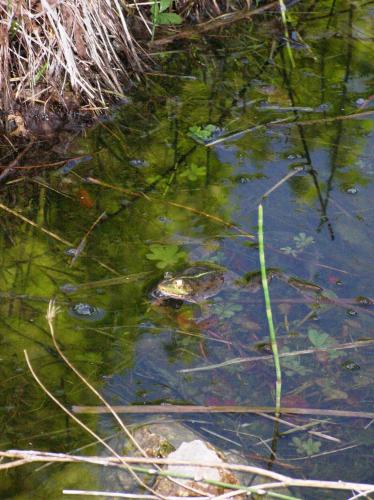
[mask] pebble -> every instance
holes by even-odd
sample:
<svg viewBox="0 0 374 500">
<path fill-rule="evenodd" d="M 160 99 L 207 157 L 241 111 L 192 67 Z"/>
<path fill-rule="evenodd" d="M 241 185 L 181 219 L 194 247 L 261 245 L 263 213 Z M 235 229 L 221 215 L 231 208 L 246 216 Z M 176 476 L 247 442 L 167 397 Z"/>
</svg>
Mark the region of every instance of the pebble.
<svg viewBox="0 0 374 500">
<path fill-rule="evenodd" d="M 358 189 L 355 187 L 351 187 L 347 189 L 346 192 L 347 193 L 353 195 L 357 194 L 358 193 Z"/>
</svg>

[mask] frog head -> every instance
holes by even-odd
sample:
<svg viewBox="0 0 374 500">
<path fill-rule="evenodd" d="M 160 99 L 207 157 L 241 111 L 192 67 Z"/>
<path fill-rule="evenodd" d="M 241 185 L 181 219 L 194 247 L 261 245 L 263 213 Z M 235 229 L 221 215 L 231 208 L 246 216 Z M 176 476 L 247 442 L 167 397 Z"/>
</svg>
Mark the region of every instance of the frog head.
<svg viewBox="0 0 374 500">
<path fill-rule="evenodd" d="M 161 295 L 173 298 L 182 300 L 190 295 L 192 291 L 191 285 L 185 280 L 181 277 L 167 277 L 157 285 L 157 290 Z"/>
</svg>

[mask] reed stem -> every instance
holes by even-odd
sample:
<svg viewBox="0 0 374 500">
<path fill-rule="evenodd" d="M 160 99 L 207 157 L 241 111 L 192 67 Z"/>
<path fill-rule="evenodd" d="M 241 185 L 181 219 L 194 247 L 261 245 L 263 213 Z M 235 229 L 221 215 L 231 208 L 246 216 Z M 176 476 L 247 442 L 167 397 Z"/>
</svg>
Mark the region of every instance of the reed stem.
<svg viewBox="0 0 374 500">
<path fill-rule="evenodd" d="M 270 340 L 276 372 L 276 409 L 275 414 L 278 418 L 280 414 L 281 400 L 281 385 L 282 385 L 280 361 L 274 326 L 273 322 L 270 297 L 267 278 L 264 248 L 263 217 L 263 208 L 261 204 L 258 207 L 258 231 L 259 251 L 259 255 L 261 271 L 262 284 L 266 308 L 266 314 L 268 323 Z"/>
</svg>

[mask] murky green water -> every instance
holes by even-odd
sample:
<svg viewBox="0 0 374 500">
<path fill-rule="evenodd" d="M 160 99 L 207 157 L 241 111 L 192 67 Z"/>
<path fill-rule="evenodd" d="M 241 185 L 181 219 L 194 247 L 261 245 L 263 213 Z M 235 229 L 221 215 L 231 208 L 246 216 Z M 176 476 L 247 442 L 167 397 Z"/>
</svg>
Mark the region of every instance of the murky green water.
<svg viewBox="0 0 374 500">
<path fill-rule="evenodd" d="M 292 69 L 283 50 L 274 40 L 276 30 L 271 20 L 263 20 L 257 29 L 241 25 L 166 56 L 155 55 L 165 76 L 152 77 L 130 102 L 114 109 L 112 119 L 100 122 L 72 147 L 71 156 L 88 156 L 70 171 L 62 170 L 12 184 L 3 189 L 1 202 L 51 233 L 47 234 L 2 210 L 1 229 L 1 448 L 72 452 L 93 442 L 37 385 L 25 363 L 25 349 L 37 375 L 62 404 L 101 404 L 63 362 L 54 348 L 45 316 L 49 300 L 54 297 L 61 309 L 54 323 L 56 337 L 66 356 L 112 404 L 274 405 L 274 375 L 272 360 L 244 361 L 206 371 L 180 372 L 189 369 L 268 354 L 268 330 L 262 294 L 242 286 L 226 287 L 203 307 L 193 304 L 154 305 L 149 294 L 165 272 L 178 272 L 198 261 L 218 264 L 240 277 L 259 270 L 257 239 L 257 205 L 264 195 L 265 231 L 267 267 L 320 286 L 320 293 L 274 279 L 269 286 L 281 353 L 327 348 L 331 349 L 282 358 L 284 406 L 373 412 L 373 346 L 359 344 L 359 340 L 374 338 L 373 282 L 374 183 L 372 100 L 370 27 L 373 19 L 372 7 L 339 1 L 331 15 L 329 1 L 307 14 L 294 15 L 294 54 L 296 67 Z M 370 419 L 306 416 L 284 418 L 301 426 L 314 420 L 318 435 L 299 432 L 277 439 L 273 469 L 297 477 L 371 482 L 373 430 Z M 36 464 L 1 472 L 0 498 L 62 498 L 62 488 L 103 489 L 97 470 L 73 464 L 44 466 Z M 266 468 L 272 452 L 262 441 L 273 438 L 273 421 L 246 413 L 240 416 L 186 416 L 187 420 L 217 446 L 233 448 Z M 108 418 L 82 416 L 103 438 L 119 430 Z M 302 491 L 302 498 L 321 498 L 321 493 Z M 71 250 L 80 246 L 83 251 L 73 259 Z M 95 443 L 85 452 L 99 454 Z M 358 112 L 363 114 L 352 120 L 343 117 Z"/>
</svg>

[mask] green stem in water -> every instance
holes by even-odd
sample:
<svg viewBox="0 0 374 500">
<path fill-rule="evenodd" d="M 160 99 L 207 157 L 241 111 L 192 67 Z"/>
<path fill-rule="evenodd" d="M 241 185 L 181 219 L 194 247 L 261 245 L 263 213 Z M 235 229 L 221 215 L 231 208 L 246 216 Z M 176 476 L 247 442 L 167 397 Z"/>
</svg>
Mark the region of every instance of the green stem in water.
<svg viewBox="0 0 374 500">
<path fill-rule="evenodd" d="M 155 33 L 157 22 L 158 15 L 159 13 L 159 9 L 158 0 L 153 0 L 152 13 L 152 27 L 151 42 L 153 42 L 154 41 Z"/>
<path fill-rule="evenodd" d="M 272 349 L 276 373 L 276 416 L 280 416 L 281 398 L 281 369 L 275 330 L 273 322 L 270 298 L 266 270 L 264 247 L 263 220 L 263 208 L 261 204 L 258 207 L 258 231 L 259 251 L 259 255 L 261 271 L 262 284 L 266 308 L 266 312 L 269 329 L 270 340 Z"/>
<path fill-rule="evenodd" d="M 279 3 L 282 21 L 283 22 L 286 41 L 287 54 L 288 54 L 291 64 L 293 68 L 295 67 L 295 63 L 289 39 L 289 34 L 287 24 L 287 12 L 286 7 L 283 0 L 279 0 Z"/>
</svg>

